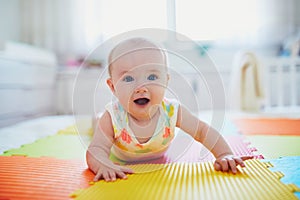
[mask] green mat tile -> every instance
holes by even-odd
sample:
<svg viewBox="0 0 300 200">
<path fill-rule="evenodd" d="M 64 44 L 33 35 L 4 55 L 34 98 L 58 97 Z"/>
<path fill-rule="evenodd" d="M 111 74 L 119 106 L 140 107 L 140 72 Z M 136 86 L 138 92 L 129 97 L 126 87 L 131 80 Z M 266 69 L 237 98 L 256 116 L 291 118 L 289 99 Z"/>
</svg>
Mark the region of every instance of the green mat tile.
<svg viewBox="0 0 300 200">
<path fill-rule="evenodd" d="M 64 159 L 85 159 L 85 155 L 86 147 L 82 144 L 81 140 L 78 135 L 55 134 L 57 135 L 49 136 L 45 138 L 40 139 L 33 143 L 24 145 L 17 149 L 12 149 L 7 151 L 2 154 L 2 156 L 21 155 L 32 157 L 40 157 L 42 156 L 59 158 Z"/>
<path fill-rule="evenodd" d="M 273 159 L 285 156 L 300 156 L 300 136 L 265 136 L 259 135 L 261 136 L 247 136 L 246 138 L 250 141 L 252 146 L 256 147 L 258 153 L 263 155 L 265 159 Z"/>
</svg>

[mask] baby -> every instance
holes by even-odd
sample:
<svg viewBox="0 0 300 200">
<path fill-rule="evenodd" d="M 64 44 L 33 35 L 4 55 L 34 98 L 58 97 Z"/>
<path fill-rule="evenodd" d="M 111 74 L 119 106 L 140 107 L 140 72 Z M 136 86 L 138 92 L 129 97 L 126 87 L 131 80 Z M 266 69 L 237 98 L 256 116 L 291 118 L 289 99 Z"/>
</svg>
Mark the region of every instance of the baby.
<svg viewBox="0 0 300 200">
<path fill-rule="evenodd" d="M 174 99 L 168 99 L 164 97 L 169 78 L 167 63 L 167 55 L 158 45 L 151 41 L 143 38 L 131 38 L 120 43 L 110 52 L 109 59 L 109 73 L 110 77 L 107 80 L 107 84 L 117 100 L 106 105 L 106 110 L 101 117 L 96 120 L 93 138 L 88 148 L 86 156 L 88 166 L 95 174 L 94 181 L 102 179 L 106 181 L 114 181 L 118 178 L 127 179 L 126 173 L 134 173 L 130 168 L 115 164 L 109 159 L 110 153 L 119 159 L 127 162 L 159 158 L 165 153 L 173 139 L 175 127 L 177 127 L 193 137 L 196 141 L 201 142 L 215 157 L 214 168 L 218 171 L 232 171 L 235 175 L 238 165 L 244 167 L 244 161 L 253 157 L 247 156 L 242 157 L 234 156 L 230 148 L 222 136 L 214 129 L 194 116 L 184 106 Z"/>
</svg>

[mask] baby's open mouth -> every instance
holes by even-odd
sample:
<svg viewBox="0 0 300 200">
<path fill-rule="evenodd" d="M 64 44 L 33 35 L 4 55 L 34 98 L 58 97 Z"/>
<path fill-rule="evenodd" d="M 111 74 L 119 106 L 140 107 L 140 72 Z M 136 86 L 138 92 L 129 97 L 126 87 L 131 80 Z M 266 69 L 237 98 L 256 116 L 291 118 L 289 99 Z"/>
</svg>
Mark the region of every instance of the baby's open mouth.
<svg viewBox="0 0 300 200">
<path fill-rule="evenodd" d="M 151 100 L 147 98 L 140 98 L 135 100 L 134 99 L 134 103 L 138 104 L 139 105 L 145 105 Z"/>
</svg>

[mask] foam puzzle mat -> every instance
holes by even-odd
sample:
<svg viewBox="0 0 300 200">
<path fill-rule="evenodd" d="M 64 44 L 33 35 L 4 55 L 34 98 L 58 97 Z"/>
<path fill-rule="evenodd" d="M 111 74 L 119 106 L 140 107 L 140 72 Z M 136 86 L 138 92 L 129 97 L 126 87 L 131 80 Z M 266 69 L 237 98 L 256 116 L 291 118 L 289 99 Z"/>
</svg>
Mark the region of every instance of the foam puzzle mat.
<svg viewBox="0 0 300 200">
<path fill-rule="evenodd" d="M 136 173 L 129 176 L 128 180 L 119 180 L 109 183 L 102 181 L 91 184 L 94 174 L 88 170 L 85 161 L 85 148 L 82 142 L 82 138 L 85 143 L 90 140 L 91 132 L 90 130 L 79 138 L 75 126 L 70 126 L 54 135 L 40 139 L 33 143 L 24 145 L 19 148 L 6 151 L 0 158 L 0 200 L 15 199 L 68 199 L 72 198 L 79 199 L 296 199 L 299 194 L 299 178 L 295 173 L 300 174 L 299 156 L 288 160 L 273 159 L 266 163 L 256 159 L 246 161 L 246 168 L 239 168 L 239 173 L 235 175 L 228 173 L 216 172 L 213 168 L 212 162 L 215 158 L 201 144 L 194 141 L 190 136 L 179 134 L 175 139 L 169 150 L 163 158 L 154 160 L 147 164 L 141 164 L 129 165 Z M 251 155 L 257 158 L 276 158 L 281 155 L 288 155 L 292 144 L 298 156 L 299 146 L 295 139 L 288 140 L 281 148 L 271 140 L 266 139 L 262 144 L 265 149 L 260 148 L 259 143 L 247 137 L 268 137 L 259 135 L 248 136 L 238 135 L 234 125 L 230 124 L 230 131 L 226 129 L 224 137 L 227 141 L 236 155 Z M 288 137 L 300 138 L 296 136 L 283 136 Z M 282 136 L 267 136 L 273 138 Z"/>
<path fill-rule="evenodd" d="M 250 135 L 252 136 L 247 136 L 247 140 L 251 143 L 251 146 L 255 146 L 256 150 L 257 150 L 257 154 L 262 154 L 264 158 L 269 159 L 273 159 L 285 156 L 300 156 L 300 136 L 278 136 L 272 135 L 274 136 L 264 135 Z"/>
<path fill-rule="evenodd" d="M 86 147 L 85 147 L 81 140 L 82 138 L 75 134 L 57 134 L 40 139 L 33 143 L 24 145 L 17 149 L 12 149 L 5 152 L 1 155 L 7 156 L 14 155 L 20 155 L 32 157 L 38 157 L 43 156 L 59 158 L 66 159 L 78 159 L 85 160 Z M 168 150 L 164 156 L 158 159 L 149 161 L 148 163 L 159 164 L 169 163 L 176 162 L 202 162 L 215 160 L 213 156 L 203 145 L 199 143 L 194 141 L 190 136 L 182 135 L 178 135 L 174 140 L 170 146 Z M 262 156 L 257 154 L 255 148 L 249 147 L 249 143 L 244 141 L 246 137 L 237 135 L 226 135 L 225 138 L 230 145 L 235 155 L 249 155 L 253 156 L 257 158 L 261 158 Z M 125 163 L 121 161 L 112 156 L 111 157 L 112 160 L 121 164 Z"/>
<path fill-rule="evenodd" d="M 234 123 L 237 127 L 240 132 L 245 135 L 292 135 L 296 136 L 296 135 L 300 136 L 300 119 L 277 118 L 256 118 L 254 119 L 238 119 L 234 120 Z"/>
<path fill-rule="evenodd" d="M 43 157 L 38 158 L 19 156 L 0 156 L 0 199 L 3 200 L 44 200 L 48 199 L 57 200 L 64 200 L 69 199 L 70 192 L 71 193 L 79 188 L 85 188 L 89 186 L 89 181 L 93 179 L 94 175 L 87 167 L 84 162 L 75 160 L 67 160 Z"/>
<path fill-rule="evenodd" d="M 136 173 L 128 176 L 128 180 L 118 180 L 115 182 L 107 182 L 101 181 L 91 184 L 90 182 L 94 175 L 88 170 L 86 165 L 80 161 L 59 159 L 42 157 L 38 158 L 18 156 L 2 156 L 0 159 L 0 199 L 58 199 L 56 200 L 73 198 L 78 199 L 298 199 L 293 192 L 300 190 L 295 184 L 283 184 L 279 179 L 284 175 L 279 172 L 272 172 L 267 168 L 273 166 L 269 163 L 264 163 L 259 160 L 250 160 L 246 161 L 246 168 L 239 168 L 239 172 L 235 175 L 230 173 L 216 172 L 213 168 L 212 162 L 198 163 L 150 164 L 129 165 Z"/>
<path fill-rule="evenodd" d="M 217 172 L 213 170 L 213 162 L 197 163 L 178 163 L 162 165 L 135 165 L 130 167 L 135 171 L 140 172 L 135 174 L 129 175 L 128 180 L 119 180 L 112 182 L 99 181 L 87 189 L 82 189 L 75 192 L 71 195 L 76 199 L 152 199 L 231 199 L 271 199 L 275 200 L 290 199 L 288 200 L 297 199 L 293 192 L 300 189 L 296 185 L 292 184 L 288 185 L 283 184 L 279 179 L 283 176 L 280 172 L 275 173 L 266 168 L 272 166 L 267 163 L 263 163 L 258 160 L 254 159 L 246 161 L 246 168 L 239 168 L 238 174 L 234 175 L 230 173 Z"/>
<path fill-rule="evenodd" d="M 34 157 L 38 157 L 43 156 L 59 158 L 66 159 L 78 159 L 85 160 L 85 149 L 82 144 L 78 135 L 66 134 L 57 134 L 55 135 L 49 136 L 38 140 L 33 143 L 24 145 L 17 149 L 12 149 L 4 152 L 3 155 L 5 156 L 16 155 L 20 155 Z"/>
<path fill-rule="evenodd" d="M 284 175 L 283 179 L 282 177 L 281 180 L 282 182 L 286 184 L 294 183 L 298 187 L 300 187 L 300 156 L 288 156 L 277 159 L 271 159 L 265 160 L 269 162 L 274 166 L 269 169 L 272 171 L 281 171 Z M 298 191 L 299 192 L 295 192 L 295 194 L 300 200 L 300 192 Z"/>
</svg>

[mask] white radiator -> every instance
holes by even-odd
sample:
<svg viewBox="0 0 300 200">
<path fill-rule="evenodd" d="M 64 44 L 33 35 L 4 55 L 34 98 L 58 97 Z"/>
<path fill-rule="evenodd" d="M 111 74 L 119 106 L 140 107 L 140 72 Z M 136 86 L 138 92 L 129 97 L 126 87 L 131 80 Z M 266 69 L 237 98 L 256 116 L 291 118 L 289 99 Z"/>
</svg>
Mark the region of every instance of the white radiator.
<svg viewBox="0 0 300 200">
<path fill-rule="evenodd" d="M 265 94 L 265 103 L 264 110 L 269 111 L 277 111 L 300 112 L 300 58 L 270 58 L 272 59 L 263 60 L 262 63 L 264 70 L 263 78 L 264 82 Z"/>
</svg>

